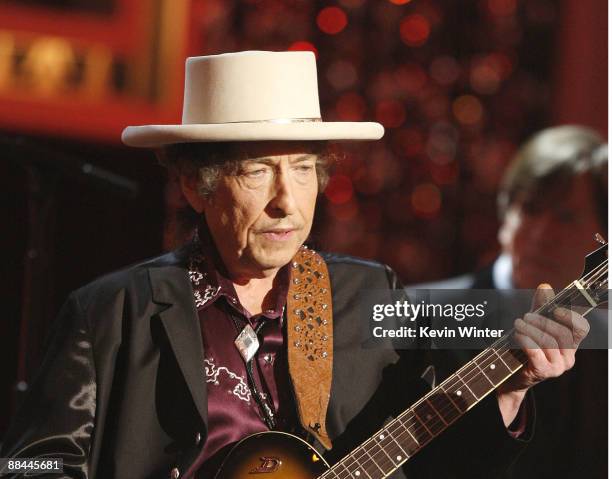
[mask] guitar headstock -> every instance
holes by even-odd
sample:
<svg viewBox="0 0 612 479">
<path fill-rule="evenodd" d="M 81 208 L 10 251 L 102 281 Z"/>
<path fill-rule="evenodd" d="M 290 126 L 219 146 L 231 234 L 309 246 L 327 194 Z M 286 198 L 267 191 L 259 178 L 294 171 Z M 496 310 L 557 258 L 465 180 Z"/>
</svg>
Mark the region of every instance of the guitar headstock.
<svg viewBox="0 0 612 479">
<path fill-rule="evenodd" d="M 608 244 L 600 235 L 596 235 L 596 240 L 602 244 L 599 248 L 588 254 L 585 258 L 585 265 L 583 273 L 579 280 L 585 290 L 587 290 L 592 299 L 599 305 L 608 302 Z"/>
</svg>

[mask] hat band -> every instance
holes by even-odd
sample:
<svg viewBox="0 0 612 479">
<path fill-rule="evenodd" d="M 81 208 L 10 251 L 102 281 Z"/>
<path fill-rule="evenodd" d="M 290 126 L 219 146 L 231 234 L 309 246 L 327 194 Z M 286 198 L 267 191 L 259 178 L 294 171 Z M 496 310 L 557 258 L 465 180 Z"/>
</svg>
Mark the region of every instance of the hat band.
<svg viewBox="0 0 612 479">
<path fill-rule="evenodd" d="M 282 118 L 263 120 L 239 121 L 234 122 L 212 123 L 213 124 L 228 124 L 251 123 L 268 123 L 283 124 L 294 123 L 317 122 L 322 122 L 322 117 L 314 117 L 312 118 Z"/>
</svg>

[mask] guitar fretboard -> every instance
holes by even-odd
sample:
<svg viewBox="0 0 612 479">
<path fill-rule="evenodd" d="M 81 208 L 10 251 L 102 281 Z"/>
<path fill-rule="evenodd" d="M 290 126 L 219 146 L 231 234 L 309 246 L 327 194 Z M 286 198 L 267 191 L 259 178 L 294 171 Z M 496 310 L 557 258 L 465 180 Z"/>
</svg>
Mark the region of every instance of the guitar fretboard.
<svg viewBox="0 0 612 479">
<path fill-rule="evenodd" d="M 511 345 L 512 330 L 511 330 L 435 388 L 323 474 L 320 478 L 341 479 L 355 478 L 364 479 L 383 479 L 399 468 L 402 464 L 520 369 L 527 361 L 525 354 Z M 595 305 L 581 282 L 574 282 L 535 312 L 549 316 L 556 307 L 570 308 L 586 315 Z M 605 271 L 607 276 L 607 261 Z"/>
</svg>

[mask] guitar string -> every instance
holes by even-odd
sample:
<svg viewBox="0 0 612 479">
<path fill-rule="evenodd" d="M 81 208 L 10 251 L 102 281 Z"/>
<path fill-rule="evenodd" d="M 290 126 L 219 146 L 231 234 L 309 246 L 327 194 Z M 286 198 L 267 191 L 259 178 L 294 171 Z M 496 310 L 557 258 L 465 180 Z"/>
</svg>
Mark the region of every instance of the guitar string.
<svg viewBox="0 0 612 479">
<path fill-rule="evenodd" d="M 354 460 L 354 462 L 356 462 L 364 457 L 368 456 L 371 458 L 371 462 L 373 462 L 373 465 L 382 471 L 382 468 L 378 465 L 376 461 L 374 456 L 377 456 L 375 455 L 380 455 L 380 452 L 384 452 L 383 453 L 388 459 L 395 469 L 395 465 L 393 461 L 383 448 L 378 444 L 376 444 L 375 437 L 372 437 L 363 444 L 359 449 L 363 449 L 364 454 L 363 454 L 357 458 L 353 455 L 358 451 L 354 451 L 348 456 L 345 459 L 349 457 L 351 455 Z M 390 424 L 386 426 L 383 430 L 389 430 L 390 426 L 394 425 L 393 423 L 398 423 L 396 424 L 400 425 L 398 421 L 397 420 L 408 413 L 411 412 L 413 413 L 413 417 L 408 419 L 415 419 L 415 423 L 412 424 L 413 426 L 416 425 L 415 431 L 415 434 L 418 429 L 419 425 L 422 422 L 418 420 L 418 416 L 415 411 L 413 411 L 416 407 L 417 406 L 425 400 L 429 398 L 432 394 L 428 394 L 421 400 L 416 403 L 412 406 L 406 411 L 397 418 Z M 563 290 L 556 296 L 537 310 L 535 311 L 540 311 L 547 307 L 549 307 L 556 302 L 561 298 L 564 292 L 566 292 L 571 285 L 567 287 L 567 288 Z M 365 448 L 366 445 L 374 440 L 374 444 L 380 446 L 378 447 L 382 450 L 376 454 L 375 452 L 373 457 L 373 455 L 368 453 L 368 452 Z M 498 356 L 499 355 L 501 360 L 501 356 L 498 351 L 497 354 L 494 350 L 493 352 L 492 347 L 491 345 L 491 347 L 485 350 L 473 360 L 470 362 L 475 362 L 478 357 L 483 355 L 483 353 L 490 353 L 488 358 L 486 359 L 489 360 Z M 432 439 L 442 432 L 443 431 L 441 430 L 434 434 L 429 433 L 429 429 L 426 428 L 424 423 L 423 426 L 423 430 L 427 429 L 429 438 L 425 443 L 419 444 L 417 440 L 417 444 L 420 448 L 423 446 Z M 479 376 L 484 375 L 484 371 L 481 371 L 481 369 L 478 364 L 476 364 L 476 368 L 474 368 L 470 371 L 467 372 L 469 373 L 475 371 L 477 372 L 477 376 Z M 452 403 L 452 399 L 447 398 L 449 406 L 449 410 L 457 409 L 460 411 L 462 410 L 456 406 L 458 405 Z M 446 424 L 439 424 L 443 426 L 442 430 L 444 429 L 453 422 L 460 417 L 464 413 L 460 412 L 459 416 L 457 416 L 453 419 L 452 419 L 450 423 Z M 482 398 L 478 398 L 475 394 L 474 396 L 476 400 L 474 404 L 474 406 L 477 402 L 491 392 L 491 390 L 486 394 L 482 396 Z M 464 383 L 469 384 L 476 376 L 471 376 L 473 377 L 467 379 Z M 605 269 L 607 272 L 607 268 L 603 265 L 608 261 L 606 260 L 599 269 L 601 270 Z M 580 297 L 583 293 L 578 292 L 578 294 L 574 294 L 573 297 L 574 298 Z M 404 425 L 402 426 L 408 430 L 405 432 L 409 432 L 409 429 L 411 425 L 410 423 L 408 426 Z M 505 354 L 510 352 L 512 354 L 509 350 L 505 350 L 500 354 Z M 369 474 L 366 468 L 364 467 L 364 471 L 368 476 Z M 498 346 L 499 347 L 503 344 L 500 339 Z M 434 412 L 438 411 L 432 403 L 432 407 L 434 408 Z M 509 374 L 510 375 L 512 374 L 512 370 L 508 368 Z M 593 275 L 601 276 L 601 274 L 597 274 L 597 270 Z M 489 366 L 493 363 L 485 364 L 485 368 Z M 509 333 L 505 338 L 501 338 L 504 339 L 508 339 L 509 337 Z M 491 382 L 492 385 L 494 383 L 487 378 L 487 381 Z M 402 448 L 398 442 L 398 447 L 399 445 L 402 451 L 404 449 Z M 447 394 L 443 387 L 444 394 Z M 405 433 L 400 433 L 401 434 L 397 436 L 399 437 L 401 435 Z M 586 279 L 585 281 L 585 285 L 587 285 Z M 443 383 L 439 386 L 443 386 L 444 382 Z M 337 465 L 340 465 L 341 460 Z M 433 396 L 434 398 L 440 396 Z M 498 359 L 494 359 L 495 362 Z M 459 371 L 458 372 L 454 374 L 457 375 Z M 396 432 L 398 428 L 396 428 L 395 433 Z M 393 436 L 394 432 L 391 432 Z M 508 344 L 504 344 L 504 346 L 506 345 Z M 514 355 L 511 356 L 514 357 Z M 556 299 L 557 301 L 554 300 Z M 383 458 L 384 460 L 384 455 Z M 346 465 L 345 468 L 346 470 Z"/>
<path fill-rule="evenodd" d="M 468 368 L 465 378 L 457 378 L 460 380 L 453 383 L 449 389 L 453 389 L 458 384 L 462 382 L 469 387 L 470 384 L 476 376 L 487 380 L 483 382 L 487 384 L 488 382 L 493 383 L 490 379 L 484 372 L 488 367 L 499 359 L 501 359 L 510 375 L 513 373 L 512 369 L 508 368 L 503 359 L 509 360 L 508 352 L 513 359 L 517 359 L 511 351 L 505 350 L 500 352 L 496 350 L 501 348 L 507 346 L 507 339 L 509 338 L 509 334 L 502 338 L 498 341 L 495 348 L 492 346 L 483 351 L 482 353 L 465 366 L 476 366 L 472 368 Z M 430 403 L 435 412 L 443 414 L 439 414 L 441 421 L 437 420 L 438 426 L 442 426 L 443 430 L 448 425 L 444 419 L 450 419 L 445 413 L 458 409 L 460 411 L 462 409 L 457 407 L 456 401 L 453 401 L 449 396 L 443 408 L 438 409 L 433 402 L 434 399 L 444 397 L 437 395 L 438 391 L 436 389 L 416 403 L 407 411 L 396 418 L 400 420 L 411 411 L 416 420 L 414 424 L 409 424 L 408 427 L 416 425 L 416 431 L 418 431 L 420 424 L 419 416 L 416 412 L 416 407 L 426 400 L 432 399 Z M 536 311 L 540 311 L 548 307 L 557 302 L 563 297 L 563 293 L 567 291 L 567 288 L 552 299 Z M 590 275 L 599 278 L 607 271 L 605 264 L 607 260 L 601 266 Z M 449 395 L 444 389 L 448 388 L 448 384 L 444 383 L 452 383 L 452 381 L 446 381 L 440 385 L 444 394 Z M 594 278 L 585 277 L 585 286 L 590 287 L 590 283 Z M 579 292 L 576 294 L 570 294 L 570 298 L 574 299 L 579 297 L 583 294 Z M 476 372 L 476 375 L 469 377 L 471 372 Z M 457 416 L 450 420 L 451 423 L 460 416 Z M 453 376 L 460 376 L 459 371 Z M 389 425 L 384 428 L 390 430 Z M 452 375 L 450 379 L 455 379 Z M 440 431 L 433 436 L 438 435 Z M 399 428 L 395 428 L 396 432 Z M 431 417 L 436 418 L 436 416 L 432 416 Z M 476 399 L 478 397 L 474 395 Z M 466 369 L 465 367 L 461 369 Z"/>
<path fill-rule="evenodd" d="M 407 419 L 413 422 L 404 421 L 403 424 L 398 421 L 399 417 L 383 428 L 382 432 L 388 431 L 385 437 L 389 436 L 397 445 L 402 452 L 405 459 L 417 452 L 408 455 L 401 445 L 405 439 L 412 439 L 411 443 L 416 443 L 419 449 L 425 445 L 438 435 L 442 430 L 432 434 L 414 412 L 415 404 L 407 412 L 413 415 Z M 376 469 L 382 470 L 380 458 L 392 465 L 394 471 L 398 467 L 383 447 L 376 443 L 375 437 L 372 437 L 359 447 L 360 451 L 365 453 L 357 456 L 355 451 L 341 461 L 337 462 L 336 468 L 342 461 L 346 462 L 346 459 L 353 459 L 352 464 L 356 463 L 360 465 L 359 469 L 364 471 L 370 477 L 374 477 L 370 474 L 377 474 Z M 381 449 L 378 452 L 368 451 L 364 448 L 373 441 Z M 455 405 L 449 403 L 450 409 L 462 411 Z M 422 433 L 426 431 L 427 436 L 425 441 L 422 438 Z M 464 412 L 460 412 L 454 419 L 458 419 Z M 445 425 L 442 425 L 444 429 L 454 421 L 454 420 Z M 420 438 L 421 441 L 416 440 L 415 436 Z M 437 410 L 434 405 L 434 413 Z M 472 378 L 465 382 L 470 382 Z M 478 398 L 475 394 L 473 398 Z M 348 474 L 352 477 L 352 472 Z M 366 461 L 360 462 L 365 458 Z M 339 476 L 343 478 L 348 476 Z M 346 465 L 342 465 L 347 469 Z M 429 423 L 431 428 L 431 421 Z"/>
<path fill-rule="evenodd" d="M 382 469 L 377 463 L 375 459 L 375 455 L 380 455 L 381 452 L 388 458 L 388 462 L 392 464 L 394 469 L 396 468 L 394 462 L 386 452 L 380 445 L 376 443 L 375 438 L 373 437 L 366 441 L 359 449 L 363 449 L 364 454 L 363 454 L 356 458 L 354 454 L 358 451 L 354 451 L 348 456 L 344 459 L 348 459 L 351 455 L 355 463 L 356 462 L 364 457 L 368 456 L 371 458 L 370 462 L 372 462 L 374 466 L 382 471 Z M 396 418 L 398 419 L 410 412 L 413 412 L 413 417 L 408 419 L 413 419 L 416 421 L 412 424 L 408 424 L 408 426 L 399 424 L 397 421 L 397 426 L 402 426 L 408 430 L 409 432 L 410 426 L 416 426 L 414 432 L 418 431 L 421 421 L 418 420 L 418 416 L 415 411 L 412 410 L 416 408 L 417 404 L 418 405 L 431 396 L 431 394 L 429 394 L 421 400 L 416 403 L 404 413 Z M 381 451 L 372 455 L 373 454 L 368 454 L 368 451 L 364 449 L 366 445 L 374 440 L 374 445 L 378 445 Z M 440 433 L 443 431 L 441 430 L 434 434 L 430 434 L 428 429 L 423 425 L 422 429 L 425 430 L 427 429 L 428 435 L 429 437 L 427 441 L 419 444 L 417 440 L 417 444 L 420 448 Z M 557 300 L 561 299 L 563 293 L 567 291 L 567 288 L 564 290 L 554 298 L 552 299 L 536 311 L 540 310 L 552 304 Z M 490 348 L 482 352 L 479 356 L 483 356 L 483 353 L 489 353 L 489 358 L 488 356 L 487 361 L 498 356 L 499 352 L 497 354 Z M 474 364 L 477 366 L 470 371 L 468 371 L 468 374 L 475 371 L 477 374 L 477 376 L 481 376 L 481 372 L 478 364 Z M 451 403 L 452 399 L 448 400 L 449 410 L 457 409 L 462 410 L 455 405 Z M 443 430 L 444 429 L 462 415 L 460 412 L 459 416 L 456 416 L 450 423 L 446 424 L 440 424 Z M 390 430 L 390 426 L 394 425 L 396 421 L 395 419 L 391 424 L 388 425 L 383 429 Z M 472 378 L 467 378 L 466 381 L 468 383 L 472 382 L 475 376 L 470 377 Z M 486 394 L 481 397 L 483 398 L 478 398 L 475 394 L 474 396 L 476 400 L 475 405 L 480 399 L 484 398 Z M 581 296 L 580 291 L 578 294 L 573 294 L 573 299 Z M 364 471 L 368 476 L 369 468 L 363 467 Z M 502 345 L 501 340 L 499 340 L 497 346 L 499 347 Z M 506 350 L 501 352 L 504 354 L 509 353 L 510 351 Z M 432 407 L 434 408 L 434 412 L 442 410 L 437 410 L 432 403 Z M 512 370 L 508 368 L 510 376 L 512 374 Z M 395 431 L 390 433 L 393 434 L 396 432 L 398 428 L 395 428 Z M 474 363 L 478 356 L 471 361 Z M 485 368 L 491 364 L 491 363 L 485 365 Z M 405 433 L 404 432 L 399 434 L 398 437 Z M 501 339 L 508 339 L 509 335 L 507 337 Z M 494 384 L 489 379 L 486 380 Z M 337 465 L 340 465 L 341 460 Z M 491 392 L 490 389 L 487 394 Z M 434 398 L 440 396 L 433 396 Z M 447 395 L 446 391 L 443 392 Z M 495 362 L 498 359 L 494 359 Z M 439 386 L 441 386 L 445 383 L 443 383 Z M 399 444 L 401 450 L 403 450 Z M 373 472 L 376 472 L 375 468 Z M 511 356 L 514 357 L 514 355 Z M 604 268 L 599 268 L 602 269 Z M 418 432 L 417 435 L 418 437 Z M 383 457 L 384 460 L 384 455 Z M 365 467 L 365 462 L 364 465 Z M 345 467 L 346 470 L 346 466 Z"/>
<path fill-rule="evenodd" d="M 428 438 L 427 441 L 415 444 L 420 449 L 449 426 L 457 419 L 463 415 L 465 411 L 462 411 L 447 392 L 444 387 L 447 382 L 452 379 L 469 366 L 475 366 L 468 370 L 465 378 L 461 378 L 452 385 L 455 386 L 462 382 L 466 385 L 476 400 L 472 405 L 476 404 L 498 386 L 505 381 L 505 379 L 496 386 L 488 377 L 484 372 L 494 362 L 500 358 L 508 370 L 511 376 L 514 372 L 505 363 L 502 356 L 509 352 L 513 359 L 517 359 L 511 351 L 507 350 L 500 351 L 495 351 L 494 348 L 502 348 L 508 345 L 510 337 L 514 329 L 512 330 L 478 355 L 441 384 L 435 389 L 414 404 L 381 430 L 382 431 L 386 430 L 390 432 L 392 438 L 399 439 L 407 433 L 411 435 L 414 443 L 414 437 L 410 432 L 410 426 L 414 426 L 414 433 L 419 437 L 419 428 L 421 433 L 427 431 Z M 435 398 L 443 396 L 432 395 L 440 388 L 446 396 L 448 406 L 444 405 L 440 410 L 430 403 L 430 408 L 432 408 L 434 413 L 430 418 L 436 418 L 436 412 L 439 416 L 438 423 L 438 427 L 442 426 L 442 429 L 437 432 L 432 434 L 426 424 L 418 418 L 418 414 L 414 411 L 418 405 L 422 404 L 426 400 L 433 396 Z M 381 446 L 376 444 L 375 435 L 362 444 L 358 449 L 353 451 L 338 462 L 334 467 L 341 465 L 341 463 L 350 457 L 355 463 L 367 456 L 376 468 L 382 471 L 376 460 L 376 456 L 380 455 L 380 452 L 384 453 L 383 459 L 387 456 L 387 460 L 393 467 L 392 471 L 396 469 L 395 463 Z M 490 390 L 479 399 L 469 388 L 469 384 L 474 379 L 485 375 L 485 385 L 488 381 L 494 386 L 493 389 L 486 388 Z M 574 299 L 582 297 L 581 291 L 572 292 L 571 287 L 573 285 L 569 285 L 549 301 L 533 312 L 541 312 L 546 308 L 558 302 L 562 299 L 563 295 L 569 291 L 570 297 L 565 299 Z M 601 277 L 607 273 L 606 259 L 598 268 L 591 272 L 591 276 Z M 366 445 L 374 440 L 374 445 L 378 445 L 380 451 L 374 453 L 373 455 L 364 449 Z M 447 423 L 445 420 L 445 412 L 456 410 L 460 411 L 458 415 Z M 412 412 L 412 417 L 407 418 L 415 421 L 411 424 L 400 424 L 401 419 Z M 584 277 L 584 287 L 588 289 L 596 280 L 592 278 L 587 279 L 588 275 Z M 493 361 L 484 365 L 484 370 L 482 368 L 483 364 L 478 364 L 481 359 L 488 361 L 494 357 Z M 364 453 L 358 457 L 355 457 L 355 453 L 362 448 Z M 365 467 L 365 461 L 362 467 L 368 476 L 370 475 Z M 407 429 L 394 436 L 400 428 Z M 402 452 L 404 450 L 396 439 L 396 442 Z M 477 373 L 469 377 L 468 375 L 473 372 Z M 391 427 L 398 425 L 392 432 Z M 332 472 L 333 468 L 327 471 Z M 484 358 L 487 353 L 488 357 Z M 375 468 L 372 472 L 376 472 Z M 454 389 L 452 387 L 448 389 Z M 349 473 L 349 476 L 353 475 Z"/>
<path fill-rule="evenodd" d="M 443 382 L 439 385 L 441 386 L 448 382 L 456 376 L 465 371 L 462 370 L 469 368 L 484 355 L 492 352 L 493 349 L 501 349 L 501 347 L 506 346 L 509 339 L 514 330 L 513 328 L 501 338 L 484 350 Z M 543 310 L 555 303 L 559 303 L 561 299 L 573 300 L 582 297 L 582 293 L 578 292 L 573 293 L 570 289 L 571 285 L 563 290 L 553 298 L 543 305 L 535 310 L 534 312 L 539 313 L 543 312 Z M 605 260 L 599 268 L 593 274 L 596 278 L 600 278 L 607 273 L 607 260 Z M 564 294 L 570 292 L 570 298 L 562 298 Z M 473 371 L 478 372 L 476 367 L 467 372 L 468 374 Z M 593 278 L 589 278 L 589 281 L 595 282 L 597 279 Z M 421 401 L 420 400 L 412 406 L 418 405 Z M 423 400 L 427 398 L 427 394 L 423 399 Z M 455 383 L 455 385 L 459 383 L 459 381 Z M 402 416 L 401 414 L 398 418 Z"/>
</svg>

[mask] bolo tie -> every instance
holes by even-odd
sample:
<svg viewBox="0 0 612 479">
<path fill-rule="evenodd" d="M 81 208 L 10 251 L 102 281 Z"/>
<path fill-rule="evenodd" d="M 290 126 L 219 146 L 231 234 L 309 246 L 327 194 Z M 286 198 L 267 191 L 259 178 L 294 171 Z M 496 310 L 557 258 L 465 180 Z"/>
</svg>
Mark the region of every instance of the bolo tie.
<svg viewBox="0 0 612 479">
<path fill-rule="evenodd" d="M 241 329 L 241 325 L 245 322 L 237 317 L 233 312 L 229 313 L 238 335 L 234 342 L 237 349 L 245 362 L 247 374 L 247 382 L 252 395 L 255 399 L 262 414 L 264 420 L 267 426 L 270 430 L 274 430 L 276 426 L 276 421 L 273 410 L 268 400 L 269 396 L 260 391 L 254 378 L 253 365 L 253 359 L 260 346 L 258 335 L 259 332 L 265 324 L 265 320 L 260 322 L 255 329 L 248 323 Z M 281 321 L 283 320 L 284 308 L 281 317 Z"/>
</svg>

